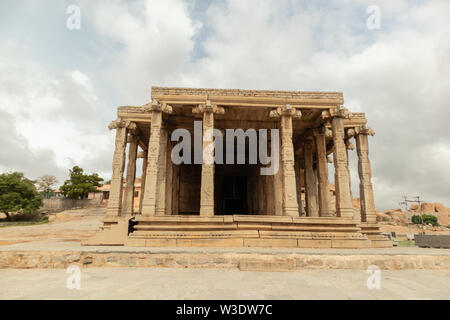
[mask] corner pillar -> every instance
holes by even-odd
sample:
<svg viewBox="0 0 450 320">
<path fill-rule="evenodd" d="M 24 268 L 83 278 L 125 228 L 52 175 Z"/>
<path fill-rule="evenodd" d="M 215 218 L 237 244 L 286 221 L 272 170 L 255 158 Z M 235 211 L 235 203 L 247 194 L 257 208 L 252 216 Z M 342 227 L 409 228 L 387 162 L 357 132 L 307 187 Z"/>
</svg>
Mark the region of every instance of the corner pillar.
<svg viewBox="0 0 450 320">
<path fill-rule="evenodd" d="M 123 176 L 125 164 L 125 158 L 128 129 L 136 129 L 136 124 L 131 122 L 118 119 L 110 123 L 108 127 L 111 130 L 116 129 L 115 148 L 113 159 L 112 175 L 110 187 L 110 193 L 107 210 L 107 216 L 113 216 L 117 217 L 121 215 L 122 207 L 123 185 Z"/>
<path fill-rule="evenodd" d="M 361 216 L 362 222 L 372 223 L 376 223 L 376 210 L 374 200 L 373 187 L 371 181 L 371 169 L 369 157 L 368 140 L 368 135 L 374 136 L 375 132 L 369 127 L 364 125 L 356 129 L 356 145 L 358 157 L 358 170 L 360 181 L 360 194 Z"/>
<path fill-rule="evenodd" d="M 159 103 L 158 101 L 154 101 L 149 105 L 144 106 L 144 110 L 151 113 L 151 124 L 149 144 L 148 148 L 147 169 L 144 196 L 142 208 L 142 215 L 156 215 L 156 208 L 158 188 L 158 173 L 161 149 L 161 138 L 162 116 L 163 113 L 172 113 L 172 107 L 164 103 Z"/>
</svg>

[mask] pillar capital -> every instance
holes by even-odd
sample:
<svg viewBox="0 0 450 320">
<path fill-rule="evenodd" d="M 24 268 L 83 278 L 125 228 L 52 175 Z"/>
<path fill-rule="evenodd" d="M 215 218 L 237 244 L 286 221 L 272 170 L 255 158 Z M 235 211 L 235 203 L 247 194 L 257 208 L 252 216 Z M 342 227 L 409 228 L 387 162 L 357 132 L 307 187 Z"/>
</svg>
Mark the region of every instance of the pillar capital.
<svg viewBox="0 0 450 320">
<path fill-rule="evenodd" d="M 135 122 L 124 120 L 119 118 L 113 121 L 108 125 L 108 129 L 110 130 L 122 128 L 125 128 L 131 131 L 133 131 L 137 129 L 137 125 Z"/>
<path fill-rule="evenodd" d="M 330 115 L 331 117 L 335 117 L 347 119 L 351 119 L 352 118 L 352 114 L 348 109 L 341 105 L 342 106 L 337 106 L 333 109 L 330 109 Z"/>
<path fill-rule="evenodd" d="M 301 111 L 294 107 L 289 104 L 284 105 L 284 106 L 272 109 L 269 114 L 270 118 L 279 118 L 282 116 L 292 116 L 293 118 L 300 119 L 302 115 Z"/>
<path fill-rule="evenodd" d="M 164 113 L 171 114 L 173 110 L 172 106 L 169 105 L 163 102 L 163 103 L 160 102 L 156 100 L 152 100 L 152 102 L 144 105 L 141 108 L 142 111 L 146 113 L 150 113 L 154 111 L 159 111 Z"/>
<path fill-rule="evenodd" d="M 314 136 L 323 135 L 327 138 L 332 138 L 332 132 L 330 128 L 325 124 L 323 124 L 317 128 L 313 129 L 313 134 Z"/>
<path fill-rule="evenodd" d="M 350 140 L 346 139 L 348 140 L 345 140 L 346 149 L 349 150 L 354 150 L 355 148 L 353 144 Z"/>
<path fill-rule="evenodd" d="M 346 128 L 345 131 L 345 139 L 349 139 L 355 136 L 356 134 L 355 128 Z"/>
<path fill-rule="evenodd" d="M 358 134 L 374 136 L 375 135 L 375 131 L 370 127 L 369 126 L 364 124 L 365 125 L 358 126 L 360 127 L 355 127 L 355 135 L 360 135 Z"/>
<path fill-rule="evenodd" d="M 208 100 L 204 103 L 206 104 L 200 104 L 195 107 L 192 109 L 192 113 L 197 114 L 206 113 L 204 112 L 208 113 L 208 112 L 216 114 L 223 114 L 225 113 L 225 109 L 215 104 L 211 104 L 211 102 L 212 101 Z"/>
</svg>

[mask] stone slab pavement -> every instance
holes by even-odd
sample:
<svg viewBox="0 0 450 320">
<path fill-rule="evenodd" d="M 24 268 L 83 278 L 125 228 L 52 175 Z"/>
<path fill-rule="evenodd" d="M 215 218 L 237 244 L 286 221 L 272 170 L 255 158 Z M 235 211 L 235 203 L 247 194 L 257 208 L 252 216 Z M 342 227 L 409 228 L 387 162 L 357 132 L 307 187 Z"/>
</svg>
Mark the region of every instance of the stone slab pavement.
<svg viewBox="0 0 450 320">
<path fill-rule="evenodd" d="M 80 241 L 50 239 L 41 241 L 37 240 L 28 242 L 2 244 L 0 239 L 0 251 L 70 251 L 93 252 L 100 252 L 147 253 L 197 253 L 201 252 L 216 253 L 263 253 L 267 254 L 276 253 L 292 253 L 322 255 L 362 255 L 366 254 L 397 255 L 427 255 L 450 256 L 450 249 L 445 249 L 410 247 L 376 248 L 354 249 L 339 249 L 333 248 L 329 249 L 321 248 L 272 248 L 240 247 L 236 248 L 220 247 L 138 247 L 116 246 L 82 246 Z"/>
<path fill-rule="evenodd" d="M 0 269 L 0 299 L 205 299 L 224 299 L 228 300 L 241 299 L 346 299 L 450 299 L 450 270 L 419 270 L 381 271 L 380 280 L 380 289 L 368 289 L 367 284 L 368 274 L 363 270 L 302 270 L 298 272 L 242 272 L 237 270 L 150 268 L 90 268 L 81 270 L 80 289 L 67 289 L 67 279 L 74 274 L 69 274 L 63 269 Z"/>
</svg>

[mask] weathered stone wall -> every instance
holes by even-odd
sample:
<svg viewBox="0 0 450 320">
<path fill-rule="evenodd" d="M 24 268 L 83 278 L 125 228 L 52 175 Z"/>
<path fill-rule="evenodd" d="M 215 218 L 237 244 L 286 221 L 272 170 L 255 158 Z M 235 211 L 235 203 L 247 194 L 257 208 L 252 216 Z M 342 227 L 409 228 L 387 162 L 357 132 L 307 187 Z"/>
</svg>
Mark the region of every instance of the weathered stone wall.
<svg viewBox="0 0 450 320">
<path fill-rule="evenodd" d="M 49 212 L 56 212 L 82 207 L 90 207 L 99 206 L 102 202 L 102 198 L 89 199 L 77 200 L 62 198 L 58 198 L 54 199 L 43 199 L 43 205 L 41 208 L 41 210 Z"/>
<path fill-rule="evenodd" d="M 98 251 L 91 252 L 81 251 L 1 251 L 0 256 L 0 269 L 11 268 L 66 268 L 70 265 L 75 264 L 81 267 L 156 267 L 179 268 L 213 268 L 226 269 L 235 268 L 248 271 L 292 271 L 306 269 L 343 269 L 366 270 L 368 266 L 375 265 L 384 270 L 419 269 L 450 269 L 450 255 L 400 255 L 378 254 L 354 254 L 350 255 L 334 254 L 319 254 L 287 253 L 267 254 L 220 252 L 222 253 L 194 252 L 134 252 L 108 251 L 104 252 Z"/>
</svg>

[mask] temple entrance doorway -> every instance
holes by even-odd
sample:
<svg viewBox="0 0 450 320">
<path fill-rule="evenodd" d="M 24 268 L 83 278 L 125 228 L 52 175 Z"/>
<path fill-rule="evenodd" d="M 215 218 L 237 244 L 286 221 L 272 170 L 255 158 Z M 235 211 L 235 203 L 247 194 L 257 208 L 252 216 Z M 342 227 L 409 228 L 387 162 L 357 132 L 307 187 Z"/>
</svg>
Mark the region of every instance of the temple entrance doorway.
<svg viewBox="0 0 450 320">
<path fill-rule="evenodd" d="M 222 214 L 224 215 L 241 214 L 247 214 L 247 176 L 223 176 L 222 189 L 223 194 L 222 205 Z"/>
</svg>

